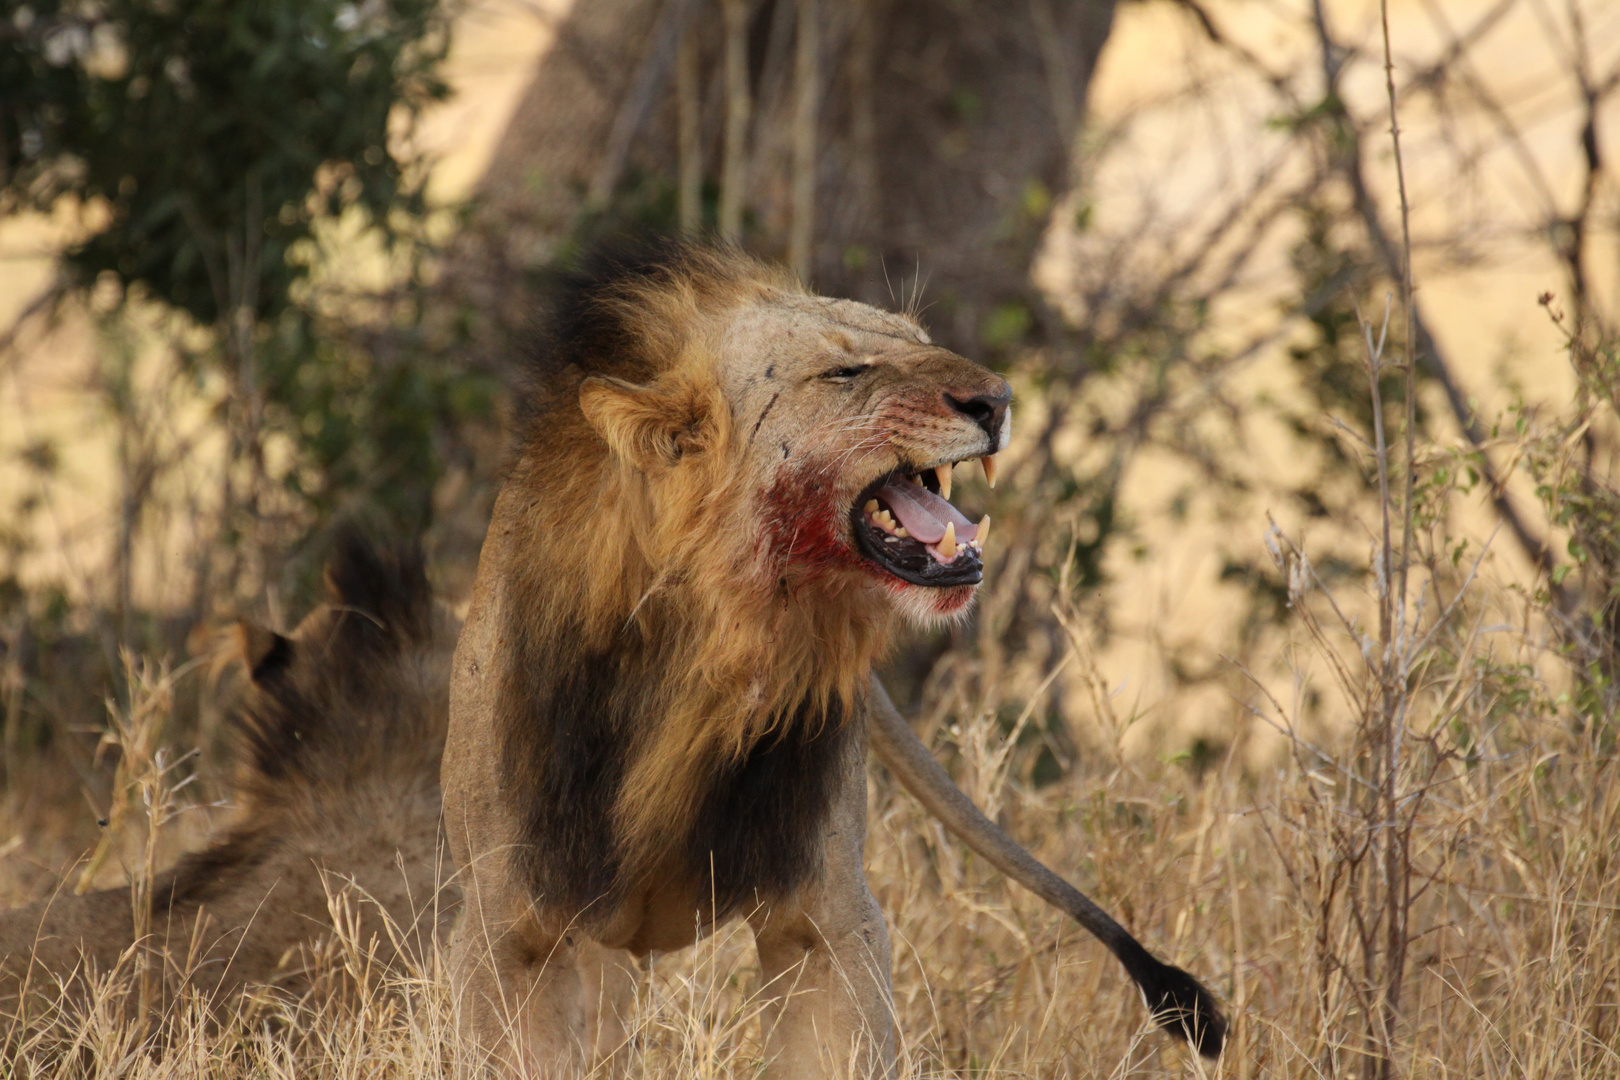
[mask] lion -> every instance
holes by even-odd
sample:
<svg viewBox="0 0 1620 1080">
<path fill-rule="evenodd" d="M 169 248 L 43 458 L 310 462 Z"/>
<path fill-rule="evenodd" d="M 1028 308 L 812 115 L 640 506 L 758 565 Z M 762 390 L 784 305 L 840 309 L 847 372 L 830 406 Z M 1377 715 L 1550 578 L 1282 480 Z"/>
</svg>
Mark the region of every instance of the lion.
<svg viewBox="0 0 1620 1080">
<path fill-rule="evenodd" d="M 233 627 L 233 651 L 249 674 L 244 699 L 229 723 L 238 762 L 231 784 L 232 818 L 212 842 L 151 882 L 149 936 L 140 942 L 163 974 L 157 990 L 167 998 L 187 988 L 223 1005 L 246 986 L 274 986 L 298 998 L 310 992 L 323 939 L 333 935 L 332 895 L 352 886 L 351 931 L 383 970 L 404 955 L 428 958 L 434 939 L 447 932 L 459 902 L 443 853 L 438 773 L 446 726 L 449 662 L 459 623 L 433 599 L 417 552 L 378 552 L 352 535 L 342 537 L 325 571 L 327 599 L 286 636 L 242 622 Z M 126 886 L 77 896 L 63 895 L 0 914 L 0 1010 L 48 1008 L 66 995 L 83 999 L 96 976 L 128 968 L 136 935 L 131 890 Z"/>
<path fill-rule="evenodd" d="M 497 498 L 452 670 L 443 784 L 446 831 L 465 895 L 449 963 L 462 1030 L 507 1071 L 568 1076 L 621 1049 L 639 956 L 686 947 L 732 917 L 750 924 L 770 999 L 764 1016 L 770 1077 L 891 1076 L 894 1050 L 888 931 L 864 877 L 865 742 L 870 737 L 899 777 L 988 859 L 1073 915 L 1117 954 L 1160 1022 L 1210 1056 L 1219 1052 L 1226 1025 L 1210 993 L 1188 974 L 1158 961 L 1111 919 L 1001 834 L 952 785 L 896 713 L 871 673 L 899 625 L 962 618 L 980 582 L 988 519 L 973 523 L 949 502 L 953 466 L 980 459 L 989 478 L 1009 436 L 1010 387 L 1001 377 L 932 343 L 916 319 L 810 293 L 791 276 L 727 247 L 667 242 L 591 261 L 564 295 L 535 365 L 508 477 Z"/>
<path fill-rule="evenodd" d="M 790 278 L 727 249 L 671 247 L 642 262 L 606 259 L 574 288 L 529 401 L 521 452 L 490 531 L 470 620 L 455 659 L 458 720 L 444 764 L 450 841 L 474 894 L 452 941 L 453 976 L 466 1030 L 496 1057 L 567 1066 L 623 1050 L 637 954 L 682 946 L 733 915 L 750 921 L 777 994 L 769 1037 L 776 1076 L 888 1070 L 893 1054 L 886 932 L 861 872 L 864 807 L 863 738 L 923 806 L 994 865 L 1073 917 L 1117 954 L 1161 1025 L 1213 1056 L 1227 1029 L 1213 998 L 1189 975 L 1156 960 L 1118 924 L 983 817 L 930 757 L 869 672 L 896 622 L 960 617 L 973 598 L 988 521 L 969 522 L 949 505 L 951 462 L 980 456 L 988 472 L 1006 438 L 1007 387 L 993 375 L 931 345 L 915 320 L 809 295 Z M 331 935 L 330 892 L 350 882 L 361 896 L 359 932 L 381 963 L 429 949 L 457 912 L 460 890 L 441 873 L 438 778 L 457 620 L 432 599 L 417 552 L 378 553 L 350 535 L 327 567 L 327 601 L 287 636 L 239 623 L 233 639 L 251 682 L 232 729 L 240 755 L 232 820 L 221 837 L 153 883 L 148 948 L 169 968 L 160 990 L 201 989 L 223 1005 L 234 991 L 267 983 L 299 996 L 313 990 L 311 958 Z M 0 912 L 0 1008 L 85 990 L 90 977 L 127 961 L 135 941 L 129 888 Z M 591 522 L 623 526 L 594 546 L 568 514 L 584 502 Z"/>
</svg>

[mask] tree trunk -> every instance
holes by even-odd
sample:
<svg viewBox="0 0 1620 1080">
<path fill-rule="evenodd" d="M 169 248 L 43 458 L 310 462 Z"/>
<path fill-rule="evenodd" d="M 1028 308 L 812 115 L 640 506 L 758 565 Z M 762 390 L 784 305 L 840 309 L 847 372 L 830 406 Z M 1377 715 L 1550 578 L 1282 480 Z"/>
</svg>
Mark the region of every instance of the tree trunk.
<svg viewBox="0 0 1620 1080">
<path fill-rule="evenodd" d="M 1071 151 L 1097 58 L 1111 28 L 1114 0 L 818 0 L 801 9 L 791 0 L 580 0 L 560 27 L 557 43 L 542 61 L 480 185 L 482 227 L 471 231 L 452 269 L 467 285 L 479 285 L 475 307 L 519 326 L 531 304 L 524 285 L 595 226 L 633 221 L 676 228 L 682 140 L 676 57 L 687 49 L 697 65 L 697 147 L 706 194 L 741 184 L 740 239 L 757 253 L 785 260 L 793 250 L 816 289 L 891 306 L 922 307 L 935 338 L 970 355 L 984 356 L 1039 331 L 1041 301 L 1030 281 L 1029 267 L 1052 208 L 1073 181 Z M 727 87 L 724 7 L 733 1 L 747 7 L 748 112 L 741 164 L 727 169 L 728 119 L 735 133 L 736 84 Z M 587 204 L 592 192 L 612 192 L 605 210 Z M 704 222 L 717 225 L 715 200 L 705 197 Z M 813 147 L 813 178 L 795 170 Z M 819 47 L 800 47 L 810 19 Z M 694 140 L 689 113 L 686 140 L 690 159 Z"/>
</svg>

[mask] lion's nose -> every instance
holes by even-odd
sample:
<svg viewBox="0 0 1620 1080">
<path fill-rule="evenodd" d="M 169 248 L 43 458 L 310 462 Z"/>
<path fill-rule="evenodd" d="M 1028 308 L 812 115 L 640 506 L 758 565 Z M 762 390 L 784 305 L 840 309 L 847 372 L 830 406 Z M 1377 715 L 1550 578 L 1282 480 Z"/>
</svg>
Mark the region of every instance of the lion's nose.
<svg viewBox="0 0 1620 1080">
<path fill-rule="evenodd" d="M 987 434 L 992 449 L 999 447 L 1001 431 L 1010 402 L 1010 387 L 1004 382 L 995 394 L 980 394 L 962 399 L 950 393 L 944 393 L 945 400 L 951 408 L 972 420 Z"/>
</svg>

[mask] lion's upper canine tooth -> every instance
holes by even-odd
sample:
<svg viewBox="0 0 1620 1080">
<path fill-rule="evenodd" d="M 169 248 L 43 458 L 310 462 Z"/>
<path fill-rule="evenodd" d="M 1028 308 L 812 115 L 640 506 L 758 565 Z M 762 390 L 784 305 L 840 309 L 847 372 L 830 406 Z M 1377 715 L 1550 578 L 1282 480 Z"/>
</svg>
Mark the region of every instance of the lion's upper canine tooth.
<svg viewBox="0 0 1620 1080">
<path fill-rule="evenodd" d="M 974 546 L 982 551 L 990 524 L 990 516 L 987 514 L 981 518 L 976 527 L 975 536 L 973 542 Z"/>
<path fill-rule="evenodd" d="M 937 545 L 937 549 L 942 557 L 949 561 L 954 560 L 958 553 L 958 548 L 955 536 L 954 522 L 948 522 L 943 537 Z"/>
<path fill-rule="evenodd" d="M 994 488 L 996 484 L 997 473 L 996 454 L 984 455 L 980 460 L 988 486 Z"/>
<path fill-rule="evenodd" d="M 947 463 L 937 466 L 934 470 L 938 484 L 941 497 L 949 500 L 952 489 L 952 466 Z"/>
</svg>

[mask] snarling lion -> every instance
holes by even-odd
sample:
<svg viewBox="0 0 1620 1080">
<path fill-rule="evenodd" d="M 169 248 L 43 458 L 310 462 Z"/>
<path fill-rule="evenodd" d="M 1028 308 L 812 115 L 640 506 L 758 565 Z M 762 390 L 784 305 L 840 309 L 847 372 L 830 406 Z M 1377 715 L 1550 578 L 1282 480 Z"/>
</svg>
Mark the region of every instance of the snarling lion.
<svg viewBox="0 0 1620 1080">
<path fill-rule="evenodd" d="M 1211 996 L 1191 977 L 1152 958 L 1131 936 L 978 815 L 916 742 L 871 676 L 897 622 L 950 619 L 967 611 L 980 578 L 986 522 L 973 523 L 948 502 L 952 466 L 980 458 L 989 469 L 1008 438 L 1009 386 L 998 376 L 933 344 L 914 319 L 811 294 L 789 276 L 726 248 L 675 246 L 597 260 L 561 305 L 538 362 L 510 475 L 496 503 L 453 669 L 443 778 L 446 827 L 467 899 L 452 945 L 451 970 L 464 1030 L 513 1071 L 566 1076 L 623 1042 L 622 1004 L 633 987 L 636 956 L 683 947 L 734 916 L 750 923 L 771 998 L 765 1021 L 771 1077 L 889 1076 L 894 1058 L 888 933 L 864 878 L 864 745 L 870 736 L 905 783 L 988 858 L 1073 914 L 1116 952 L 1165 1027 L 1215 1054 L 1225 1027 Z"/>
<path fill-rule="evenodd" d="M 468 898 L 452 942 L 452 976 L 464 1027 L 496 1062 L 560 1072 L 624 1049 L 637 954 L 682 947 L 731 916 L 749 920 L 774 995 L 768 1038 L 772 1076 L 885 1075 L 893 1062 L 887 931 L 863 878 L 865 743 L 941 822 L 999 869 L 1071 915 L 1116 953 L 1162 1026 L 1214 1056 L 1227 1027 L 1211 995 L 1186 973 L 1159 962 L 1115 922 L 986 819 L 938 767 L 870 673 L 895 623 L 958 617 L 972 603 L 986 531 L 949 504 L 951 464 L 994 455 L 1007 441 L 1008 387 L 998 377 L 933 345 L 914 320 L 808 294 L 790 278 L 729 250 L 672 247 L 641 261 L 603 259 L 561 306 L 530 396 L 516 463 L 498 502 L 453 668 L 457 623 L 432 597 L 416 552 L 379 552 L 348 536 L 327 567 L 327 599 L 288 636 L 239 625 L 234 648 L 251 681 L 232 728 L 239 753 L 231 820 L 215 840 L 151 883 L 147 939 L 136 941 L 130 888 L 57 898 L 0 914 L 0 1014 L 62 998 L 148 948 L 163 972 L 159 993 L 198 990 L 227 1006 L 232 991 L 266 984 L 305 994 L 332 925 L 331 894 L 346 887 L 362 900 L 350 935 L 373 945 L 383 966 L 398 952 L 426 952 L 457 910 L 461 889 L 440 873 L 440 758 L 443 751 L 444 823 Z"/>
<path fill-rule="evenodd" d="M 402 952 L 423 960 L 460 903 L 443 854 L 438 769 L 443 746 L 450 657 L 459 623 L 433 600 L 418 553 L 380 553 L 349 535 L 340 541 L 326 571 L 327 599 L 286 636 L 246 624 L 233 627 L 231 651 L 249 674 L 244 700 L 229 722 L 237 763 L 231 786 L 232 817 L 213 841 L 155 879 L 143 897 L 126 887 L 52 898 L 0 914 L 0 1013 L 47 1011 L 65 998 L 82 1000 L 97 977 L 130 973 L 134 945 L 153 957 L 162 999 L 188 989 L 231 1009 L 231 995 L 245 987 L 273 986 L 297 999 L 313 990 L 323 943 L 333 937 L 333 899 L 348 892 L 348 934 L 385 970 Z M 146 938 L 135 941 L 135 902 L 150 905 Z"/>
</svg>

